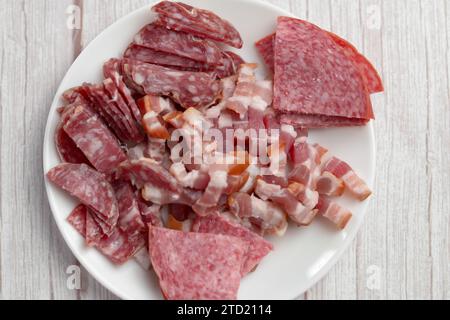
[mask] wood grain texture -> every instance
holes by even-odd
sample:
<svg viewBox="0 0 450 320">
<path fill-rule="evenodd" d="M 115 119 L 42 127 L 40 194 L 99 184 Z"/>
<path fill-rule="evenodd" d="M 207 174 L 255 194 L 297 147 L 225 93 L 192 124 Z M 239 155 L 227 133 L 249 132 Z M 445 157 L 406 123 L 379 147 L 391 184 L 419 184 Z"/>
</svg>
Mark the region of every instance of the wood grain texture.
<svg viewBox="0 0 450 320">
<path fill-rule="evenodd" d="M 376 117 L 375 128 L 377 140 L 377 170 L 374 196 L 371 200 L 366 220 L 356 239 L 338 263 L 325 278 L 303 295 L 300 299 L 419 299 L 423 298 L 450 299 L 450 75 L 450 3 L 446 0 L 260 0 L 269 2 L 292 12 L 299 17 L 307 19 L 348 39 L 367 55 L 381 73 L 385 83 L 386 93 L 372 96 Z M 139 0 L 31 0 L 2 2 L 0 13 L 1 40 L 0 83 L 1 188 L 0 201 L 0 298 L 11 299 L 117 299 L 82 270 L 82 290 L 68 290 L 66 268 L 77 264 L 54 224 L 48 205 L 42 178 L 42 143 L 47 115 L 56 88 L 75 57 L 99 33 L 119 18 L 138 8 L 155 1 Z M 67 28 L 67 7 L 77 5 L 82 12 L 82 27 L 79 31 Z"/>
</svg>

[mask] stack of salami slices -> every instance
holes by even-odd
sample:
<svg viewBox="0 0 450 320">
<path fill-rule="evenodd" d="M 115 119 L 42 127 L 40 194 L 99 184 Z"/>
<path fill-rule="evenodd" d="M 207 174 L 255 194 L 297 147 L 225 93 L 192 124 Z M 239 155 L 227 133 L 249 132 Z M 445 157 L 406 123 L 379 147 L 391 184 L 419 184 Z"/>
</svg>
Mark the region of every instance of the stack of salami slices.
<svg viewBox="0 0 450 320">
<path fill-rule="evenodd" d="M 279 114 L 282 123 L 304 128 L 315 128 L 361 126 L 367 124 L 374 116 L 370 98 L 370 94 L 383 91 L 383 85 L 379 75 L 370 62 L 349 43 L 332 33 L 324 30 L 306 21 L 288 17 L 279 17 L 276 32 L 257 42 L 256 46 L 274 77 L 274 100 L 273 107 Z"/>
</svg>

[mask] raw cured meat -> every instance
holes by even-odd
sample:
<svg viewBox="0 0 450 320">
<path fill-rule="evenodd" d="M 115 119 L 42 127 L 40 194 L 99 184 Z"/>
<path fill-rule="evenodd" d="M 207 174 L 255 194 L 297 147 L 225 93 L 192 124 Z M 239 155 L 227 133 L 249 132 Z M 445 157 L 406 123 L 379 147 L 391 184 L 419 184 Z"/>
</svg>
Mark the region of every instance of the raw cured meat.
<svg viewBox="0 0 450 320">
<path fill-rule="evenodd" d="M 280 117 L 280 123 L 291 125 L 295 127 L 315 129 L 314 128 L 342 127 L 365 126 L 370 121 L 366 119 L 350 118 L 329 116 L 317 115 L 303 115 L 293 114 L 282 114 Z"/>
<path fill-rule="evenodd" d="M 314 25 L 302 20 L 285 17 L 279 17 L 275 45 L 275 73 L 274 96 L 274 108 L 281 112 L 293 112 L 301 114 L 319 114 L 329 116 L 334 116 L 363 119 L 373 119 L 373 113 L 369 93 L 359 70 L 356 66 L 326 32 Z"/>
<path fill-rule="evenodd" d="M 257 49 L 261 55 L 267 67 L 272 73 L 273 75 L 274 71 L 275 62 L 274 59 L 274 49 L 275 33 L 274 33 L 258 41 L 255 45 Z"/>
<path fill-rule="evenodd" d="M 86 206 L 82 204 L 80 204 L 73 210 L 67 219 L 67 220 L 74 228 L 76 230 L 84 237 L 86 236 L 86 228 L 87 210 L 88 210 Z"/>
<path fill-rule="evenodd" d="M 343 180 L 345 186 L 355 197 L 361 201 L 366 200 L 372 193 L 368 186 L 366 184 L 354 171 L 347 163 L 335 157 L 333 157 L 326 163 L 323 169 L 323 172 L 328 172 L 337 177 Z"/>
<path fill-rule="evenodd" d="M 75 108 L 75 106 L 67 106 L 63 114 L 56 130 L 55 137 L 55 142 L 58 153 L 62 161 L 67 163 L 82 164 L 86 164 L 90 165 L 89 161 L 83 153 L 77 146 L 64 130 L 63 126 L 66 122 Z"/>
<path fill-rule="evenodd" d="M 134 41 L 137 45 L 143 46 L 154 50 L 167 53 L 172 55 L 176 55 L 196 61 L 214 65 L 219 65 L 222 61 L 222 57 L 220 49 L 212 42 L 200 39 L 186 33 L 171 31 L 166 28 L 153 23 L 146 26 L 135 36 Z"/>
<path fill-rule="evenodd" d="M 206 107 L 214 103 L 218 98 L 220 91 L 220 87 L 219 82 L 206 73 L 178 71 L 155 65 L 125 59 L 123 63 L 126 76 L 140 89 L 141 94 L 163 95 L 169 96 L 176 102 L 186 109 L 191 107 L 195 108 Z"/>
<path fill-rule="evenodd" d="M 347 56 L 356 64 L 359 69 L 365 83 L 370 93 L 374 93 L 383 92 L 384 90 L 383 84 L 380 76 L 374 67 L 367 59 L 367 58 L 360 53 L 358 51 L 352 44 L 333 33 L 329 32 L 330 37 L 342 48 Z"/>
<path fill-rule="evenodd" d="M 47 176 L 49 180 L 75 197 L 88 207 L 94 210 L 111 226 L 116 224 L 119 216 L 117 201 L 114 194 L 114 191 L 111 185 L 102 174 L 83 164 L 61 164 L 48 172 Z"/>
<path fill-rule="evenodd" d="M 194 222 L 192 228 L 194 232 L 218 234 L 233 236 L 241 239 L 247 243 L 247 251 L 241 272 L 243 277 L 254 269 L 261 261 L 261 260 L 273 250 L 273 246 L 268 242 L 258 235 L 238 224 L 230 221 L 218 215 L 210 215 L 212 216 L 202 218 L 198 217 Z"/>
<path fill-rule="evenodd" d="M 84 154 L 91 164 L 99 171 L 106 174 L 109 174 L 116 170 L 119 164 L 128 159 L 120 147 L 115 138 L 108 129 L 97 116 L 84 106 L 77 106 L 64 126 L 64 130 Z"/>
<path fill-rule="evenodd" d="M 158 188 L 175 192 L 179 192 L 180 188 L 175 178 L 165 169 L 159 164 L 153 160 L 144 158 L 144 159 L 123 162 L 118 168 L 117 174 L 117 178 L 124 179 L 130 182 L 138 188 L 142 188 L 146 184 L 150 184 L 156 188 Z"/>
<path fill-rule="evenodd" d="M 317 207 L 318 211 L 318 214 L 326 218 L 334 223 L 339 229 L 344 229 L 352 217 L 352 213 L 338 205 L 337 203 L 333 202 L 328 198 L 324 196 L 320 196 Z"/>
<path fill-rule="evenodd" d="M 242 266 L 246 252 L 246 243 L 238 238 L 221 235 L 196 233 L 187 233 L 149 226 L 149 253 L 153 268 L 159 278 L 161 289 L 165 298 L 169 300 L 232 300 L 237 299 L 237 295 L 240 284 Z"/>
<path fill-rule="evenodd" d="M 225 43 L 236 48 L 242 48 L 243 42 L 239 33 L 229 22 L 221 18 L 215 14 L 213 12 L 193 7 L 180 2 L 162 1 L 153 7 L 152 10 L 159 14 L 159 18 L 158 23 L 170 29 L 190 33 L 202 38 L 208 38 L 216 41 Z"/>
</svg>

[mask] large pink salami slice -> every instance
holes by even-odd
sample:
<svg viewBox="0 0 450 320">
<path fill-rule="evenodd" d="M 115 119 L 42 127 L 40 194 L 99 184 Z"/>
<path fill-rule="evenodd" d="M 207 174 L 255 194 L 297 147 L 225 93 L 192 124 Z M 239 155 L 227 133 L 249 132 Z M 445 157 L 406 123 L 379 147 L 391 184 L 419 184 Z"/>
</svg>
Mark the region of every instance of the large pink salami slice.
<svg viewBox="0 0 450 320">
<path fill-rule="evenodd" d="M 370 93 L 374 93 L 383 92 L 384 90 L 383 84 L 380 76 L 373 65 L 369 62 L 367 58 L 360 53 L 358 51 L 352 44 L 333 33 L 329 32 L 330 37 L 342 48 L 347 56 L 356 64 L 359 69 L 365 83 Z"/>
<path fill-rule="evenodd" d="M 217 99 L 220 93 L 220 83 L 207 73 L 179 71 L 151 64 L 142 63 L 142 62 L 124 59 L 123 66 L 125 75 L 130 81 L 134 83 L 135 87 L 140 89 L 140 94 L 146 94 L 170 96 L 176 102 L 186 109 L 193 107 L 194 108 L 206 107 L 214 103 Z"/>
<path fill-rule="evenodd" d="M 206 38 L 225 43 L 237 48 L 242 48 L 243 42 L 239 32 L 227 21 L 221 18 L 212 12 L 206 10 L 195 8 L 184 3 L 167 1 L 162 1 L 153 7 L 152 10 L 159 14 L 158 24 L 159 23 L 172 30 L 181 31 L 196 35 L 202 38 Z"/>
<path fill-rule="evenodd" d="M 274 107 L 277 111 L 305 114 L 316 114 L 351 118 L 368 119 L 374 118 L 369 93 L 359 69 L 353 62 L 325 31 L 312 24 L 302 20 L 286 17 L 279 17 L 275 45 L 275 64 Z"/>
<path fill-rule="evenodd" d="M 187 233 L 149 226 L 149 252 L 153 267 L 159 279 L 164 297 L 169 300 L 232 300 L 237 299 L 237 295 L 240 284 L 241 274 L 241 268 L 246 250 L 246 243 L 238 238 L 221 235 L 194 233 Z"/>
<path fill-rule="evenodd" d="M 154 24 L 150 24 L 145 27 L 135 36 L 134 41 L 137 44 L 154 50 L 176 55 L 197 61 L 210 64 L 220 64 L 222 60 L 221 51 L 215 44 L 209 41 L 200 39 L 186 33 L 168 30 L 167 28 Z"/>
<path fill-rule="evenodd" d="M 78 164 L 82 164 L 82 163 L 90 165 L 89 161 L 83 153 L 77 146 L 64 130 L 63 127 L 76 107 L 76 105 L 70 105 L 65 107 L 63 114 L 61 115 L 61 119 L 56 130 L 55 137 L 55 142 L 58 153 L 60 157 L 63 162 Z"/>
<path fill-rule="evenodd" d="M 274 64 L 275 66 L 274 57 L 274 49 L 275 33 L 274 33 L 258 41 L 255 45 L 257 49 L 262 57 L 268 69 L 273 73 L 274 73 Z"/>
<path fill-rule="evenodd" d="M 70 118 L 64 126 L 65 131 L 82 151 L 91 164 L 100 172 L 108 174 L 112 173 L 120 163 L 128 159 L 120 147 L 116 139 L 105 125 L 101 122 L 99 118 L 85 107 L 77 106 Z"/>
<path fill-rule="evenodd" d="M 48 179 L 56 185 L 69 193 L 87 206 L 91 208 L 103 217 L 104 221 L 107 221 L 109 225 L 116 225 L 119 215 L 118 206 L 114 191 L 111 185 L 106 179 L 104 175 L 83 164 L 60 164 L 47 173 Z"/>
<path fill-rule="evenodd" d="M 242 268 L 242 276 L 246 275 L 253 270 L 260 263 L 263 258 L 273 250 L 273 246 L 259 235 L 236 223 L 230 221 L 218 215 L 211 215 L 207 217 L 197 217 L 191 229 L 195 232 L 205 233 L 220 234 L 237 237 L 246 242 L 247 246 L 247 251 Z"/>
<path fill-rule="evenodd" d="M 331 116 L 311 115 L 285 114 L 280 115 L 280 122 L 283 124 L 291 125 L 297 128 L 311 128 L 309 129 L 318 128 L 341 127 L 364 126 L 368 123 L 368 120 L 355 118 L 335 117 Z"/>
</svg>

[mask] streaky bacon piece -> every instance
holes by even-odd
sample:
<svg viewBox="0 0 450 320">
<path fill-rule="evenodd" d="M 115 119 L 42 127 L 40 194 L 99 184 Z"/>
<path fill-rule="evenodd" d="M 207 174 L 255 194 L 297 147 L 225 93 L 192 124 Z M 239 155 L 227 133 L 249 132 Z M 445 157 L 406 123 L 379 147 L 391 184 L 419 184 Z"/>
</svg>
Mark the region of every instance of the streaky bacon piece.
<svg viewBox="0 0 450 320">
<path fill-rule="evenodd" d="M 138 188 L 142 188 L 145 184 L 149 184 L 155 187 L 175 192 L 179 192 L 180 188 L 176 180 L 168 171 L 155 161 L 150 159 L 145 158 L 143 159 L 130 161 L 128 160 L 119 165 L 116 177 L 122 179 L 129 181 Z"/>
<path fill-rule="evenodd" d="M 225 108 L 226 108 L 235 112 L 242 118 L 244 117 L 247 112 L 249 107 L 253 101 L 254 85 L 256 80 L 255 73 L 257 66 L 256 64 L 242 64 L 238 72 L 238 78 L 236 88 L 232 97 L 228 99 L 225 103 Z"/>
<path fill-rule="evenodd" d="M 166 140 L 154 138 L 149 137 L 148 140 L 147 144 L 144 150 L 144 156 L 153 160 L 159 164 L 162 164 L 164 161 L 168 156 L 166 152 Z"/>
<path fill-rule="evenodd" d="M 342 196 L 345 190 L 345 185 L 343 181 L 335 176 L 329 172 L 323 172 L 322 174 L 317 181 L 316 185 L 316 189 L 319 193 L 320 195 L 331 196 Z"/>
<path fill-rule="evenodd" d="M 154 112 L 159 115 L 163 116 L 169 113 L 177 111 L 173 103 L 170 99 L 164 98 L 160 96 L 151 95 L 147 95 L 136 101 L 142 116 L 144 116 L 149 112 Z"/>
<path fill-rule="evenodd" d="M 146 225 L 151 224 L 152 226 L 159 227 L 163 227 L 164 225 L 163 221 L 162 220 L 162 213 L 161 211 L 162 209 L 160 205 L 153 204 L 151 205 L 147 204 L 144 200 L 138 197 L 138 203 L 141 215 L 143 221 Z"/>
<path fill-rule="evenodd" d="M 221 64 L 222 60 L 222 56 L 221 51 L 216 44 L 209 41 L 197 38 L 193 35 L 182 32 L 171 31 L 166 28 L 153 23 L 151 23 L 144 27 L 134 38 L 134 42 L 138 45 L 158 51 L 176 55 L 200 62 L 215 65 Z"/>
<path fill-rule="evenodd" d="M 162 1 L 151 9 L 159 15 L 157 23 L 173 30 L 186 32 L 197 36 L 201 38 L 205 38 L 224 43 L 237 48 L 242 48 L 243 44 L 243 41 L 238 31 L 233 27 L 231 23 L 218 16 L 214 13 L 210 11 L 193 7 L 180 2 Z"/>
<path fill-rule="evenodd" d="M 241 278 L 241 269 L 247 249 L 245 242 L 235 237 L 203 233 L 188 233 L 149 226 L 149 252 L 153 268 L 159 279 L 161 289 L 165 298 L 169 300 L 236 300 Z"/>
<path fill-rule="evenodd" d="M 164 125 L 163 121 L 160 118 L 156 112 L 152 111 L 146 113 L 143 117 L 142 123 L 145 131 L 150 138 L 165 140 L 168 140 L 170 137 L 169 131 L 167 129 Z"/>
<path fill-rule="evenodd" d="M 279 185 L 269 184 L 260 179 L 257 182 L 255 190 L 255 194 L 259 196 L 263 200 L 271 200 L 283 209 L 288 215 L 292 221 L 301 226 L 306 226 L 310 225 L 316 215 L 316 212 L 306 207 L 287 189 L 282 189 Z"/>
<path fill-rule="evenodd" d="M 347 163 L 335 157 L 333 157 L 326 163 L 323 169 L 323 172 L 329 172 L 338 178 L 342 179 L 346 187 L 358 200 L 363 201 L 367 199 L 372 193 L 372 192 L 366 184 L 354 171 Z"/>
<path fill-rule="evenodd" d="M 201 216 L 205 216 L 212 213 L 211 209 L 215 208 L 218 204 L 221 196 L 223 195 L 225 191 L 228 186 L 227 181 L 227 172 L 223 171 L 216 171 L 211 173 L 210 174 L 210 180 L 208 185 L 204 193 L 201 198 L 197 201 L 193 207 L 193 209 L 197 214 Z"/>
<path fill-rule="evenodd" d="M 197 170 L 193 170 L 188 173 L 183 163 L 180 162 L 172 164 L 172 165 L 169 171 L 177 180 L 182 186 L 196 190 L 205 190 L 210 182 L 210 177 L 208 173 L 203 171 Z"/>
<path fill-rule="evenodd" d="M 349 211 L 343 208 L 338 204 L 334 202 L 332 202 L 329 198 L 325 196 L 321 196 L 317 206 L 318 214 L 328 219 L 334 223 L 339 229 L 344 229 L 352 217 L 352 213 Z"/>
<path fill-rule="evenodd" d="M 102 216 L 103 220 L 109 224 L 107 225 L 113 226 L 117 223 L 119 215 L 117 201 L 112 186 L 106 179 L 104 175 L 96 171 L 90 167 L 84 164 L 60 164 L 47 173 L 47 178 L 56 185 L 69 193 L 97 213 Z"/>
<path fill-rule="evenodd" d="M 183 113 L 179 111 L 173 111 L 163 116 L 163 120 L 167 123 L 169 124 L 176 129 L 181 129 L 183 126 L 185 122 L 183 117 Z"/>
<path fill-rule="evenodd" d="M 269 254 L 273 249 L 273 245 L 255 233 L 240 225 L 225 218 L 218 214 L 216 214 L 206 217 L 197 217 L 192 226 L 192 231 L 202 233 L 219 234 L 237 237 L 246 242 L 247 246 L 247 253 L 241 271 L 242 276 L 246 275 L 256 268 L 263 258 Z"/>
<path fill-rule="evenodd" d="M 280 208 L 269 202 L 260 199 L 245 193 L 235 193 L 228 198 L 228 202 L 231 212 L 235 215 L 241 218 L 245 218 L 251 220 L 252 223 L 257 224 L 263 233 L 270 234 L 275 234 L 281 237 L 286 232 L 288 225 L 285 213 Z"/>
</svg>

